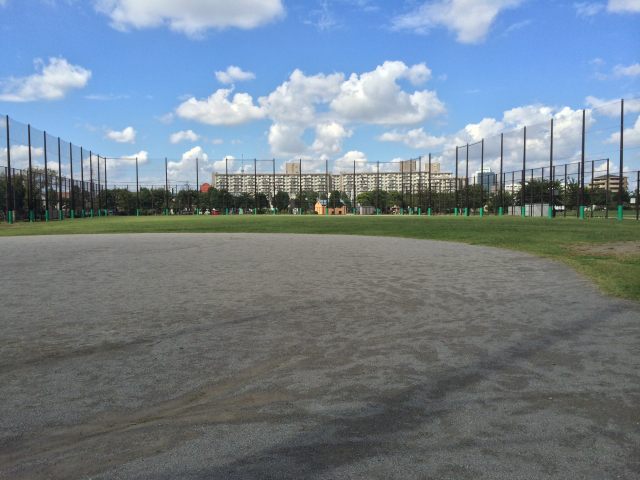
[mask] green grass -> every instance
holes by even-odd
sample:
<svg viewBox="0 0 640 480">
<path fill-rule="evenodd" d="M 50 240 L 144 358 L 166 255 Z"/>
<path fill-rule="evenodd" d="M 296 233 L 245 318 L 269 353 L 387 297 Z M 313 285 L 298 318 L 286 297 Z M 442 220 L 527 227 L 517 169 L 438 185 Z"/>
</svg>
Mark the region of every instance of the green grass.
<svg viewBox="0 0 640 480">
<path fill-rule="evenodd" d="M 562 261 L 594 281 L 604 291 L 614 296 L 640 301 L 640 255 L 636 253 L 626 256 L 603 253 L 588 253 L 576 251 L 577 246 L 588 244 L 605 244 L 613 242 L 640 241 L 640 223 L 633 220 L 617 221 L 613 219 L 589 219 L 582 221 L 572 218 L 558 218 L 551 220 L 544 218 L 479 217 L 370 216 L 356 217 L 290 216 L 289 215 L 237 216 L 118 217 L 66 220 L 62 222 L 36 223 L 0 224 L 0 236 L 59 234 L 144 233 L 161 232 L 203 232 L 298 233 L 385 236 L 453 241 L 518 250 Z"/>
</svg>

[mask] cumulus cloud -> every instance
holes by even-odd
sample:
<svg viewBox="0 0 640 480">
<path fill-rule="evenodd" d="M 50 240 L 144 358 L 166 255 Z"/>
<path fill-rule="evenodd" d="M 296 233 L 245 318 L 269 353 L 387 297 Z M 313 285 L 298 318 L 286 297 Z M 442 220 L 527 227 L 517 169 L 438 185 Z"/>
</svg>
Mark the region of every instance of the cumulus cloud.
<svg viewBox="0 0 640 480">
<path fill-rule="evenodd" d="M 383 133 L 379 138 L 380 141 L 387 142 L 392 142 L 403 143 L 412 148 L 424 150 L 435 149 L 441 148 L 447 140 L 447 136 L 434 136 L 426 133 L 422 127 L 421 128 L 410 130 L 405 132 L 401 132 L 396 130 Z"/>
<path fill-rule="evenodd" d="M 135 143 L 137 132 L 133 127 L 129 126 L 121 131 L 113 130 L 108 130 L 106 135 L 109 139 L 114 141 L 118 143 Z"/>
<path fill-rule="evenodd" d="M 211 125 L 222 126 L 228 126 L 237 125 L 264 118 L 265 114 L 264 110 L 258 106 L 254 105 L 251 95 L 244 93 L 235 93 L 231 99 L 229 99 L 233 89 L 220 89 L 206 99 L 199 100 L 194 97 L 190 98 L 181 104 L 176 110 L 177 115 L 184 119 L 192 120 Z"/>
<path fill-rule="evenodd" d="M 497 16 L 503 11 L 520 5 L 523 0 L 439 0 L 426 2 L 411 12 L 395 17 L 392 21 L 393 28 L 397 30 L 407 30 L 424 34 L 437 27 L 444 27 L 455 33 L 458 42 L 469 44 L 482 42 L 486 37 Z"/>
<path fill-rule="evenodd" d="M 239 67 L 233 65 L 228 67 L 225 71 L 216 71 L 215 75 L 219 82 L 226 84 L 231 84 L 235 82 L 244 81 L 255 79 L 255 74 L 251 72 L 244 71 Z"/>
<path fill-rule="evenodd" d="M 593 109 L 597 109 L 600 114 L 611 117 L 619 117 L 621 109 L 620 99 L 604 99 L 593 96 L 588 96 L 585 101 L 589 107 Z M 626 114 L 631 113 L 640 113 L 640 99 L 629 99 L 625 101 L 624 108 Z"/>
<path fill-rule="evenodd" d="M 425 84 L 431 77 L 431 71 L 426 64 L 407 65 L 400 61 L 383 63 L 372 71 L 359 74 L 354 73 L 347 80 L 344 73 L 339 72 L 308 75 L 298 69 L 294 70 L 289 78 L 255 103 L 248 93 L 238 93 L 231 98 L 231 90 L 221 89 L 205 100 L 188 99 L 175 110 L 179 117 L 213 125 L 235 125 L 263 118 L 272 120 L 267 135 L 272 154 L 279 157 L 311 157 L 323 160 L 341 154 L 343 142 L 353 134 L 352 124 L 408 125 L 423 122 L 445 112 L 445 108 L 435 92 L 427 90 L 405 91 L 404 86 Z M 309 143 L 304 142 L 310 131 L 314 135 Z"/>
<path fill-rule="evenodd" d="M 640 13 L 640 1 L 636 0 L 609 0 L 607 6 L 607 11 L 614 13 Z"/>
<path fill-rule="evenodd" d="M 112 26 L 119 30 L 151 28 L 163 26 L 167 26 L 172 30 L 192 36 L 199 36 L 210 29 L 220 30 L 230 28 L 252 29 L 278 19 L 284 15 L 284 8 L 282 0 L 183 0 L 179 1 L 171 0 L 96 0 L 96 10 L 110 17 Z"/>
<path fill-rule="evenodd" d="M 173 144 L 177 144 L 181 142 L 186 141 L 194 142 L 199 140 L 200 136 L 193 131 L 194 130 L 188 129 L 190 130 L 185 130 L 176 132 L 170 135 L 170 142 Z"/>
<path fill-rule="evenodd" d="M 635 63 L 627 66 L 623 65 L 616 65 L 613 70 L 614 76 L 619 77 L 636 77 L 640 76 L 640 63 Z"/>
<path fill-rule="evenodd" d="M 414 82 L 419 79 L 424 80 L 428 76 L 422 65 L 410 67 L 399 61 L 391 62 L 387 61 L 373 71 L 364 73 L 360 75 L 354 73 L 340 87 L 340 92 L 337 97 L 333 99 L 330 105 L 332 110 L 345 120 L 376 124 L 412 124 L 422 122 L 445 112 L 445 107 L 434 91 L 423 90 L 410 93 L 403 90 L 397 82 L 402 79 L 408 79 Z"/>
<path fill-rule="evenodd" d="M 167 165 L 167 173 L 170 178 L 180 180 L 184 180 L 195 179 L 196 169 L 196 160 L 197 158 L 201 179 L 203 174 L 211 173 L 211 167 L 209 164 L 209 156 L 199 145 L 182 154 L 181 161 L 169 161 Z"/>
<path fill-rule="evenodd" d="M 64 98 L 68 92 L 85 87 L 92 75 L 91 71 L 80 66 L 70 64 L 66 59 L 59 57 L 51 57 L 46 65 L 40 58 L 34 61 L 36 73 L 25 77 L 11 77 L 0 81 L 0 101 L 13 102 L 27 102 L 41 100 L 56 100 Z"/>
<path fill-rule="evenodd" d="M 604 10 L 606 6 L 602 3 L 592 2 L 578 2 L 574 3 L 574 7 L 578 16 L 585 17 L 595 16 L 596 15 Z"/>
<path fill-rule="evenodd" d="M 356 167 L 357 171 L 362 171 L 362 167 L 365 166 L 368 168 L 367 162 L 367 158 L 366 154 L 360 151 L 354 150 L 355 151 L 350 151 L 335 161 L 335 166 L 338 170 L 343 171 L 353 171 L 354 160 L 356 163 Z"/>
<path fill-rule="evenodd" d="M 259 99 L 259 103 L 272 119 L 278 122 L 307 125 L 314 123 L 316 119 L 316 106 L 328 103 L 339 94 L 340 86 L 344 80 L 344 74 L 336 73 L 327 75 L 323 74 L 308 76 L 296 68 L 288 80 L 283 83 L 267 96 Z"/>
<path fill-rule="evenodd" d="M 640 116 L 639 116 L 632 127 L 624 129 L 624 144 L 626 148 L 631 148 L 635 147 L 640 146 Z M 611 134 L 609 138 L 607 139 L 607 143 L 614 144 L 619 144 L 620 138 L 620 132 L 616 132 Z"/>
<path fill-rule="evenodd" d="M 344 139 L 350 137 L 353 133 L 352 131 L 348 130 L 342 125 L 336 122 L 331 122 L 327 123 L 323 123 L 316 126 L 316 132 L 315 139 L 310 149 L 324 160 L 330 156 L 340 153 L 342 149 L 342 143 Z"/>
</svg>

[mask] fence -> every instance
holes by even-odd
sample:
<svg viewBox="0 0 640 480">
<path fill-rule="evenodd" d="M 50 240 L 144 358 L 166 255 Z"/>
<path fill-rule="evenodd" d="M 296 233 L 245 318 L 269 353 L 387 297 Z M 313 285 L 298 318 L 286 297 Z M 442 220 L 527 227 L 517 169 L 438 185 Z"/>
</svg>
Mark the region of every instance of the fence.
<svg viewBox="0 0 640 480">
<path fill-rule="evenodd" d="M 481 138 L 473 131 L 467 132 L 468 143 L 412 159 L 374 162 L 359 158 L 335 161 L 302 159 L 281 164 L 275 160 L 240 160 L 228 158 L 207 167 L 213 171 L 209 190 L 201 187 L 204 160 L 191 157 L 193 179 L 177 180 L 185 161 L 154 160 L 164 165 L 164 178 L 141 178 L 140 174 L 151 161 L 147 158 L 103 156 L 6 117 L 0 118 L 0 128 L 5 134 L 6 145 L 0 154 L 0 209 L 3 219 L 10 222 L 22 220 L 33 221 L 122 214 L 128 215 L 222 213 L 268 213 L 373 214 L 557 216 L 639 218 L 640 198 L 640 117 L 628 119 L 640 112 L 640 99 L 618 101 L 579 111 L 564 109 L 544 122 Z"/>
</svg>

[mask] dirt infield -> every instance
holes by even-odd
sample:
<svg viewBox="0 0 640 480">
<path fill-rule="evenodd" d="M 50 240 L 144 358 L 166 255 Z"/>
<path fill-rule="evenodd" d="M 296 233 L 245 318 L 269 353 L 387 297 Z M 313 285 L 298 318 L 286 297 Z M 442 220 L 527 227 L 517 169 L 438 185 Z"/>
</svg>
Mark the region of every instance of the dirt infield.
<svg viewBox="0 0 640 480">
<path fill-rule="evenodd" d="M 207 479 L 319 478 L 566 479 L 638 478 L 640 474 L 640 305 L 604 297 L 579 275 L 559 264 L 520 253 L 451 243 L 374 237 L 228 234 L 144 234 L 0 238 L 0 331 L 0 479 L 64 478 Z"/>
</svg>

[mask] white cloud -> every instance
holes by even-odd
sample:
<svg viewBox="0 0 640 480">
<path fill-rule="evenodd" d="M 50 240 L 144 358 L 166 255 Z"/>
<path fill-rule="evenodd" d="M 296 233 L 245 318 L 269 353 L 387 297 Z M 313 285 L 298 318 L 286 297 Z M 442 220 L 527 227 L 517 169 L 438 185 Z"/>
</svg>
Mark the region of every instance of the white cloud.
<svg viewBox="0 0 640 480">
<path fill-rule="evenodd" d="M 231 84 L 238 81 L 246 81 L 250 80 L 255 79 L 255 74 L 251 72 L 244 71 L 239 67 L 233 65 L 228 67 L 225 71 L 216 71 L 215 75 L 219 82 L 226 84 Z"/>
<path fill-rule="evenodd" d="M 351 75 L 346 81 L 344 73 L 337 73 L 308 75 L 297 69 L 292 72 L 289 78 L 267 95 L 259 98 L 256 105 L 248 93 L 239 93 L 230 98 L 232 89 L 220 89 L 206 100 L 188 99 L 175 110 L 180 117 L 214 125 L 235 125 L 266 117 L 272 121 L 267 134 L 272 154 L 279 157 L 311 157 L 325 159 L 341 153 L 343 141 L 354 133 L 349 124 L 359 123 L 366 124 L 406 125 L 424 121 L 445 112 L 445 108 L 435 92 L 426 90 L 410 92 L 403 89 L 403 84 L 421 85 L 431 78 L 431 71 L 424 63 L 408 66 L 402 62 L 386 62 L 370 72 Z M 316 137 L 309 143 L 304 143 L 309 131 L 313 131 Z"/>
<path fill-rule="evenodd" d="M 316 137 L 310 149 L 324 160 L 330 156 L 340 153 L 342 149 L 342 143 L 344 139 L 350 137 L 353 133 L 352 131 L 348 130 L 342 125 L 336 122 L 331 122 L 327 123 L 323 123 L 316 126 Z"/>
<path fill-rule="evenodd" d="M 96 0 L 96 7 L 98 11 L 109 16 L 113 27 L 122 30 L 133 28 L 141 29 L 168 26 L 171 30 L 184 33 L 190 36 L 199 36 L 210 29 L 219 30 L 229 28 L 251 29 L 278 19 L 284 15 L 284 8 L 282 0 L 170 0 Z"/>
<path fill-rule="evenodd" d="M 631 77 L 635 77 L 640 76 L 640 63 L 637 63 L 626 66 L 622 65 L 615 65 L 613 72 L 614 76 L 619 77 L 624 77 L 626 76 Z"/>
<path fill-rule="evenodd" d="M 523 0 L 438 0 L 424 3 L 416 9 L 406 14 L 395 17 L 392 21 L 393 28 L 399 30 L 409 30 L 419 33 L 427 33 L 435 27 L 444 27 L 451 31 L 455 32 L 458 41 L 466 44 L 478 43 L 484 40 L 496 18 L 503 10 L 519 6 Z"/>
<path fill-rule="evenodd" d="M 268 140 L 273 154 L 277 156 L 298 156 L 304 153 L 308 149 L 301 138 L 305 128 L 295 125 L 273 123 L 269 129 Z"/>
<path fill-rule="evenodd" d="M 640 146 L 640 116 L 639 116 L 632 127 L 624 129 L 624 142 L 625 148 L 631 148 L 635 147 Z M 619 144 L 620 138 L 620 134 L 621 133 L 617 132 L 612 134 L 607 140 L 607 143 L 614 144 Z"/>
<path fill-rule="evenodd" d="M 107 138 L 114 141 L 118 143 L 135 143 L 136 136 L 137 132 L 133 127 L 129 126 L 122 130 L 123 131 L 109 130 L 107 132 Z"/>
<path fill-rule="evenodd" d="M 253 99 L 248 93 L 236 93 L 230 101 L 229 98 L 233 89 L 220 89 L 206 99 L 200 100 L 193 97 L 180 104 L 176 110 L 178 116 L 185 119 L 192 120 L 211 125 L 224 125 L 226 126 L 237 125 L 264 118 L 265 114 L 264 110 L 253 103 Z"/>
<path fill-rule="evenodd" d="M 609 0 L 607 6 L 607 11 L 615 13 L 640 13 L 640 0 Z"/>
<path fill-rule="evenodd" d="M 361 172 L 363 166 L 369 168 L 369 165 L 366 164 L 367 160 L 367 155 L 360 151 L 355 150 L 347 152 L 344 156 L 338 158 L 335 162 L 335 166 L 338 171 L 347 171 L 345 172 L 353 171 L 354 161 L 356 162 L 356 170 Z"/>
<path fill-rule="evenodd" d="M 587 17 L 594 16 L 601 12 L 605 9 L 605 5 L 603 3 L 589 2 L 578 2 L 574 3 L 574 7 L 578 16 Z"/>
<path fill-rule="evenodd" d="M 193 131 L 194 130 L 188 129 L 190 130 L 185 130 L 176 132 L 170 135 L 170 141 L 173 145 L 179 143 L 183 141 L 187 141 L 194 142 L 199 140 L 200 136 Z"/>
<path fill-rule="evenodd" d="M 147 163 L 149 159 L 149 155 L 147 151 L 143 150 L 142 150 L 137 153 L 130 155 L 122 157 L 121 160 L 126 161 L 132 161 L 133 159 L 133 164 L 135 164 L 135 159 L 137 158 L 138 159 L 138 163 L 141 164 Z"/>
<path fill-rule="evenodd" d="M 309 125 L 316 121 L 316 105 L 328 103 L 339 94 L 341 84 L 344 80 L 344 74 L 336 73 L 328 75 L 320 74 L 307 77 L 302 71 L 296 69 L 290 76 L 288 80 L 283 83 L 267 96 L 259 98 L 259 103 L 272 119 L 278 122 L 282 122 Z"/>
<path fill-rule="evenodd" d="M 228 166 L 230 172 L 232 172 L 235 166 L 236 160 L 234 156 L 228 155 L 217 161 L 213 162 L 213 171 L 218 172 L 224 172 Z"/>
<path fill-rule="evenodd" d="M 211 173 L 211 166 L 208 161 L 209 157 L 199 145 L 182 154 L 181 161 L 169 161 L 167 165 L 167 170 L 168 176 L 175 180 L 185 180 L 187 181 L 191 179 L 195 180 L 196 174 L 196 159 L 198 159 L 198 165 L 200 172 L 200 178 L 205 178 L 202 176 Z"/>
<path fill-rule="evenodd" d="M 29 145 L 11 145 L 10 149 L 11 159 L 11 164 L 12 168 L 21 169 L 28 169 L 29 160 Z M 44 162 L 43 158 L 44 154 L 44 149 L 40 147 L 35 147 L 32 145 L 31 150 L 32 164 L 32 168 L 44 168 Z M 57 161 L 52 161 L 47 164 L 49 169 L 57 170 Z M 2 148 L 2 157 L 6 158 L 7 148 Z"/>
<path fill-rule="evenodd" d="M 34 60 L 36 73 L 26 77 L 13 77 L 0 81 L 0 101 L 13 102 L 25 102 L 41 100 L 53 100 L 62 99 L 71 90 L 84 88 L 87 84 L 92 75 L 91 71 L 80 66 L 70 64 L 66 59 L 59 57 L 50 57 L 48 65 L 39 59 Z"/>
<path fill-rule="evenodd" d="M 597 113 L 612 117 L 620 117 L 621 108 L 620 99 L 603 99 L 589 95 L 586 99 L 586 104 L 593 109 L 597 109 Z M 630 99 L 625 100 L 624 107 L 625 114 L 632 113 L 640 113 L 640 99 Z"/>
<path fill-rule="evenodd" d="M 426 79 L 430 73 L 423 64 L 409 67 L 400 61 L 387 61 L 373 71 L 360 74 L 352 74 L 348 80 L 342 83 L 339 95 L 330 102 L 331 109 L 344 119 L 350 121 L 356 121 L 372 124 L 410 124 L 422 122 L 445 112 L 445 108 L 435 92 L 426 90 L 410 93 L 403 91 L 397 81 L 403 79 L 407 79 L 413 82 Z"/>
<path fill-rule="evenodd" d="M 396 130 L 383 133 L 379 138 L 380 141 L 387 142 L 394 142 L 403 143 L 412 148 L 425 150 L 439 148 L 443 146 L 447 140 L 447 136 L 434 136 L 425 132 L 423 128 L 406 131 L 408 132 L 400 132 Z"/>
</svg>

